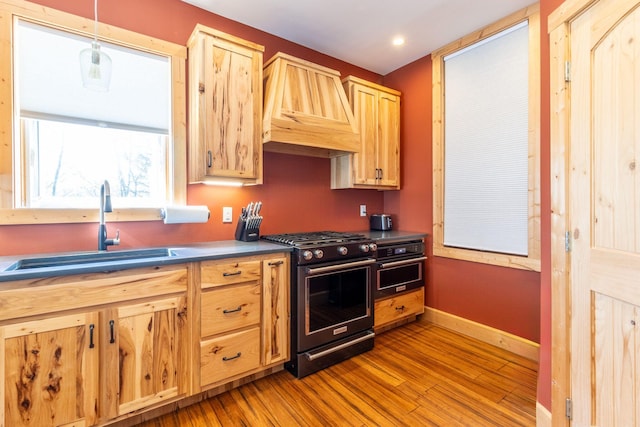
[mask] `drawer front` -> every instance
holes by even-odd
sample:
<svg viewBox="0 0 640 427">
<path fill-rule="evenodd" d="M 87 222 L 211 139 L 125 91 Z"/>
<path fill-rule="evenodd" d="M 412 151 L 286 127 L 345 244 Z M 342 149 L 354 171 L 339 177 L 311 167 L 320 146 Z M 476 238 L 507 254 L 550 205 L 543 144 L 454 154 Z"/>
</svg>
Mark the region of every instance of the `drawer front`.
<svg viewBox="0 0 640 427">
<path fill-rule="evenodd" d="M 260 367 L 260 331 L 259 326 L 245 331 L 230 334 L 214 339 L 201 342 L 201 382 L 203 386 L 215 383 L 234 376 Z"/>
<path fill-rule="evenodd" d="M 381 300 L 376 301 L 374 314 L 375 318 L 375 327 L 412 315 L 421 314 L 424 312 L 424 288 L 421 289 Z"/>
<path fill-rule="evenodd" d="M 261 303 L 261 284 L 251 284 L 212 289 L 203 291 L 201 295 L 201 337 L 205 337 L 216 334 L 260 323 Z"/>
<path fill-rule="evenodd" d="M 201 274 L 201 285 L 203 289 L 206 288 L 247 282 L 252 281 L 260 281 L 261 275 L 261 262 L 258 260 L 244 261 L 238 260 L 212 261 L 202 263 Z"/>
</svg>

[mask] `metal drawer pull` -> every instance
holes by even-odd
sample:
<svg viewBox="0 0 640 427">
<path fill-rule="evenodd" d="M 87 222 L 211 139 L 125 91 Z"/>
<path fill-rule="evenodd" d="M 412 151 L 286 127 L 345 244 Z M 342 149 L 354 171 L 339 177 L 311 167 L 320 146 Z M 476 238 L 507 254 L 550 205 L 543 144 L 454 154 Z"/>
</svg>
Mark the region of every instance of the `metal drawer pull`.
<svg viewBox="0 0 640 427">
<path fill-rule="evenodd" d="M 226 277 L 239 275 L 243 272 L 240 270 L 237 271 L 232 273 L 223 272 L 223 277 Z"/>
<path fill-rule="evenodd" d="M 386 268 L 400 266 L 426 260 L 428 258 L 425 256 L 421 256 L 423 257 L 414 258 L 392 262 L 380 264 L 380 268 Z"/>
<path fill-rule="evenodd" d="M 268 265 L 271 266 L 278 266 L 283 264 L 285 262 L 281 260 L 279 261 L 273 262 L 269 262 Z"/>
<path fill-rule="evenodd" d="M 405 310 L 405 306 L 403 305 L 399 307 L 394 308 L 398 311 L 403 311 Z"/>
<path fill-rule="evenodd" d="M 95 327 L 94 324 L 90 324 L 89 327 L 90 336 L 89 339 L 90 340 L 89 344 L 89 348 L 93 348 L 95 347 L 94 342 L 94 331 Z"/>
<path fill-rule="evenodd" d="M 224 356 L 222 359 L 224 361 L 229 361 L 240 358 L 241 356 L 241 352 L 238 352 L 235 356 L 228 357 Z"/>
<path fill-rule="evenodd" d="M 364 336 L 360 337 L 327 350 L 312 354 L 308 352 L 304 354 L 309 361 L 311 361 L 323 357 L 327 355 L 343 349 L 352 345 L 371 339 L 375 336 L 375 332 L 369 332 Z"/>
<path fill-rule="evenodd" d="M 110 332 L 110 340 L 109 342 L 113 344 L 115 341 L 114 324 L 115 324 L 114 320 L 110 320 L 109 322 Z"/>
<path fill-rule="evenodd" d="M 224 315 L 225 314 L 228 314 L 238 312 L 242 310 L 242 306 L 238 306 L 236 309 L 228 310 L 227 309 L 223 310 Z"/>
</svg>

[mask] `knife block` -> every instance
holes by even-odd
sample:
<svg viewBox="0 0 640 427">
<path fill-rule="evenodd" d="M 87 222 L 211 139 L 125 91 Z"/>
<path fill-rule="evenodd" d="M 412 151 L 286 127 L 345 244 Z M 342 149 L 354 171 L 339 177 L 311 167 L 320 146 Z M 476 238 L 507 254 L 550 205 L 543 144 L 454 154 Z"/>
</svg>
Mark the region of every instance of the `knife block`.
<svg viewBox="0 0 640 427">
<path fill-rule="evenodd" d="M 246 221 L 241 218 L 238 221 L 235 234 L 235 239 L 241 241 L 257 241 L 259 238 L 259 226 L 251 228 L 248 225 L 247 221 Z"/>
</svg>

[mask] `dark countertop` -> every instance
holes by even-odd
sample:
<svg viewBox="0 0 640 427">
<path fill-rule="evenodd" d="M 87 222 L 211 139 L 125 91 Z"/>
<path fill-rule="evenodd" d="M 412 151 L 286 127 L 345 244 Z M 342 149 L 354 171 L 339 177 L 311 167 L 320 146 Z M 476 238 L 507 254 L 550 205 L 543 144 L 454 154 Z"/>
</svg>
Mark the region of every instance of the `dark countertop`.
<svg viewBox="0 0 640 427">
<path fill-rule="evenodd" d="M 364 231 L 359 231 L 355 233 L 363 234 L 369 237 L 378 243 L 393 243 L 397 241 L 402 241 L 420 239 L 425 239 L 428 235 L 427 233 L 407 231 L 397 230 L 381 231 L 368 230 Z"/>
<path fill-rule="evenodd" d="M 18 270 L 6 270 L 18 261 L 27 259 L 59 257 L 70 255 L 96 254 L 101 255 L 96 251 L 21 255 L 0 257 L 0 282 L 78 274 L 114 271 L 143 267 L 176 264 L 205 260 L 221 259 L 239 256 L 247 256 L 283 252 L 291 252 L 292 248 L 288 246 L 262 241 L 247 242 L 232 240 L 180 245 L 171 245 L 162 247 L 171 249 L 173 256 L 157 256 L 152 258 L 126 259 L 49 267 L 30 268 Z M 110 250 L 107 254 L 116 254 L 118 250 Z"/>
</svg>

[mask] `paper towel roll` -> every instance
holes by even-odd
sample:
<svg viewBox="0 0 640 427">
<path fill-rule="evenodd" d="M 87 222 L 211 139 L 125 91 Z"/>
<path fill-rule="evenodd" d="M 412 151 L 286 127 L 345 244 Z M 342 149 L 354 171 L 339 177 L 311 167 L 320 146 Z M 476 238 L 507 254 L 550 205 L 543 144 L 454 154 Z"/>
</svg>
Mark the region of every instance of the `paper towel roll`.
<svg viewBox="0 0 640 427">
<path fill-rule="evenodd" d="M 162 211 L 162 215 L 165 224 L 188 223 L 203 223 L 207 222 L 210 216 L 210 213 L 207 206 L 167 206 Z"/>
</svg>

